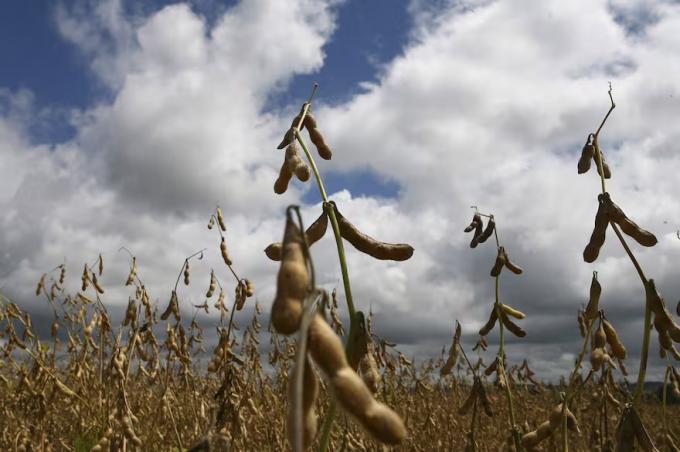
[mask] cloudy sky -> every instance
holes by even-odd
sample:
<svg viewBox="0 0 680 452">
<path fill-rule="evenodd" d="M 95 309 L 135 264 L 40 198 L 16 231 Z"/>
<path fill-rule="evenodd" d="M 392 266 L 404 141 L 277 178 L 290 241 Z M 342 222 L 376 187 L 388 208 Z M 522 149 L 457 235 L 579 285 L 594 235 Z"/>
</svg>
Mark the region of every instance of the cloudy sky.
<svg viewBox="0 0 680 452">
<path fill-rule="evenodd" d="M 582 145 L 609 107 L 608 81 L 617 105 L 599 140 L 614 174 L 607 191 L 633 219 L 656 234 L 660 243 L 649 250 L 630 243 L 641 264 L 673 308 L 680 297 L 680 242 L 675 234 L 680 225 L 680 127 L 680 2 L 644 0 L 574 1 L 333 0 L 143 2 L 80 1 L 3 3 L 0 18 L 0 258 L 0 289 L 42 319 L 47 306 L 32 293 L 40 274 L 65 261 L 69 269 L 69 288 L 76 291 L 82 265 L 104 254 L 107 305 L 122 311 L 128 295 L 123 286 L 130 259 L 117 249 L 126 245 L 138 258 L 141 276 L 164 307 L 185 256 L 207 246 L 206 259 L 194 263 L 194 285 L 181 289 L 180 297 L 200 303 L 213 267 L 223 282 L 233 284 L 219 257 L 219 237 L 205 227 L 211 211 L 218 203 L 225 214 L 230 248 L 237 269 L 255 282 L 260 302 L 267 310 L 273 297 L 277 267 L 261 250 L 282 236 L 285 206 L 300 203 L 307 222 L 321 213 L 316 185 L 295 183 L 284 196 L 275 195 L 272 187 L 284 154 L 275 147 L 316 80 L 321 84 L 313 108 L 320 128 L 334 152 L 333 160 L 317 162 L 329 189 L 345 216 L 366 232 L 385 241 L 408 242 L 417 250 L 411 260 L 401 263 L 376 261 L 348 247 L 349 269 L 356 305 L 375 311 L 375 329 L 419 360 L 432 356 L 449 344 L 455 319 L 463 323 L 465 348 L 472 347 L 493 303 L 493 279 L 487 275 L 496 255 L 491 242 L 472 250 L 463 228 L 471 221 L 471 204 L 496 215 L 501 242 L 526 272 L 519 278 L 505 271 L 501 284 L 502 300 L 526 312 L 527 338 L 510 340 L 509 357 L 514 363 L 526 357 L 541 377 L 552 378 L 567 373 L 580 346 L 575 313 L 586 300 L 592 270 L 598 270 L 604 290 L 601 304 L 629 350 L 628 368 L 635 373 L 641 341 L 644 294 L 636 273 L 611 230 L 597 262 L 584 264 L 581 253 L 590 236 L 600 181 L 594 172 L 578 175 L 575 168 Z M 343 290 L 331 234 L 312 248 L 321 284 Z M 652 340 L 652 376 L 660 376 L 656 337 Z"/>
</svg>

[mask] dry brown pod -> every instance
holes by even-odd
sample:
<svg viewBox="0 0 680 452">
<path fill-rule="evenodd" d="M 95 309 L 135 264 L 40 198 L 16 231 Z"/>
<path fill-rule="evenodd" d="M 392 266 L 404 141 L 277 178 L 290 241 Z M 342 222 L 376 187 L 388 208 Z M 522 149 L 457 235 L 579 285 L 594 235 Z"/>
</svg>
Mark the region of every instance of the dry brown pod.
<svg viewBox="0 0 680 452">
<path fill-rule="evenodd" d="M 470 247 L 472 248 L 476 248 L 479 243 L 480 243 L 479 240 L 483 234 L 484 229 L 483 228 L 483 223 L 480 218 L 480 222 L 476 223 L 474 232 L 473 237 L 470 243 Z"/>
<path fill-rule="evenodd" d="M 504 247 L 502 246 L 498 248 L 497 256 L 494 264 L 490 272 L 490 277 L 498 277 L 500 274 L 505 264 L 505 258 Z"/>
<path fill-rule="evenodd" d="M 286 148 L 285 161 L 289 168 L 292 173 L 296 175 L 299 180 L 304 182 L 310 179 L 310 171 L 309 167 L 305 161 L 300 156 L 295 141 Z"/>
<path fill-rule="evenodd" d="M 593 143 L 591 142 L 592 134 L 589 134 L 586 143 L 582 149 L 582 153 L 577 165 L 578 174 L 582 174 L 587 172 L 590 168 L 591 164 L 595 154 L 595 149 Z"/>
<path fill-rule="evenodd" d="M 511 321 L 505 313 L 501 310 L 500 316 L 503 325 L 512 333 L 516 336 L 522 338 L 526 336 L 526 332 L 519 326 Z"/>
<path fill-rule="evenodd" d="M 440 371 L 440 375 L 444 376 L 449 374 L 455 365 L 457 360 L 459 350 L 458 349 L 461 335 L 462 331 L 460 323 L 456 320 L 456 328 L 453 339 L 453 342 L 451 346 L 447 360 L 444 365 Z"/>
<path fill-rule="evenodd" d="M 332 156 L 332 151 L 325 142 L 323 137 L 318 129 L 316 121 L 311 112 L 308 112 L 304 119 L 304 123 L 309 133 L 310 139 L 315 146 L 319 155 L 326 160 L 331 160 Z"/>
<path fill-rule="evenodd" d="M 609 223 L 606 206 L 602 195 L 598 195 L 598 208 L 594 223 L 594 228 L 589 242 L 583 252 L 583 257 L 585 262 L 592 263 L 597 259 L 599 252 L 605 241 L 607 228 Z"/>
<path fill-rule="evenodd" d="M 603 325 L 601 321 L 596 332 L 593 336 L 592 341 L 592 349 L 599 348 L 604 348 L 606 341 L 606 334 Z"/>
<path fill-rule="evenodd" d="M 626 349 L 622 343 L 616 331 L 611 323 L 604 318 L 602 324 L 607 340 L 611 348 L 613 355 L 617 358 L 622 360 L 626 358 Z"/>
<path fill-rule="evenodd" d="M 137 274 L 136 256 L 135 258 L 133 255 L 130 271 L 127 279 L 125 285 L 128 286 L 132 284 Z"/>
<path fill-rule="evenodd" d="M 605 179 L 611 179 L 611 170 L 606 162 L 603 154 L 599 148 L 596 137 L 593 137 L 594 153 L 593 158 L 595 162 L 598 175 L 602 176 L 604 174 Z M 601 161 L 602 171 L 600 168 L 600 159 Z"/>
<path fill-rule="evenodd" d="M 81 289 L 83 292 L 87 290 L 90 280 L 87 264 L 85 264 L 84 267 L 83 273 L 81 278 L 82 284 L 82 285 Z M 39 295 L 40 287 L 44 288 L 44 279 L 46 275 L 43 275 L 40 282 L 38 286 L 38 290 L 36 291 L 36 295 Z"/>
<path fill-rule="evenodd" d="M 303 250 L 302 236 L 298 227 L 289 216 L 287 220 L 284 234 L 282 259 L 277 281 L 277 290 L 271 314 L 271 320 L 275 329 L 282 334 L 289 335 L 298 330 L 302 312 L 302 304 L 308 288 L 309 276 Z"/>
<path fill-rule="evenodd" d="M 609 220 L 619 225 L 619 226 L 623 232 L 636 240 L 639 244 L 647 247 L 651 247 L 657 244 L 658 241 L 654 234 L 642 228 L 628 218 L 621 208 L 611 200 L 609 193 L 604 193 L 604 199 Z"/>
<path fill-rule="evenodd" d="M 485 336 L 491 331 L 495 324 L 497 320 L 497 313 L 495 307 L 491 312 L 490 316 L 486 324 L 480 328 L 479 333 L 480 336 Z"/>
<path fill-rule="evenodd" d="M 98 282 L 96 274 L 92 273 L 91 277 L 91 281 L 96 290 L 99 294 L 103 294 L 104 292 L 104 290 Z"/>
<path fill-rule="evenodd" d="M 382 260 L 386 260 L 403 261 L 408 259 L 412 256 L 414 251 L 413 247 L 407 244 L 393 244 L 379 241 L 361 232 L 342 215 L 333 201 L 329 202 L 335 211 L 341 236 L 351 243 L 356 249 L 377 259 Z"/>
<path fill-rule="evenodd" d="M 504 265 L 512 272 L 517 275 L 519 275 L 523 273 L 523 269 L 511 261 L 509 257 L 505 248 L 503 248 L 504 260 Z"/>
<path fill-rule="evenodd" d="M 184 281 L 185 285 L 189 285 L 190 283 L 190 276 L 189 261 L 187 260 L 185 261 L 184 272 Z"/>
<path fill-rule="evenodd" d="M 317 364 L 327 376 L 336 399 L 346 412 L 356 419 L 373 437 L 386 444 L 395 445 L 401 443 L 406 436 L 406 429 L 402 420 L 397 414 L 386 406 L 376 401 L 365 383 L 348 364 L 341 341 L 322 317 L 317 313 L 312 321 L 309 330 L 308 346 L 312 357 Z"/>
<path fill-rule="evenodd" d="M 597 273 L 598 272 L 594 271 L 592 276 L 590 289 L 589 292 L 589 300 L 588 304 L 584 313 L 585 319 L 592 321 L 596 319 L 598 315 L 599 309 L 599 300 L 601 295 L 602 289 L 601 285 L 597 278 Z"/>
<path fill-rule="evenodd" d="M 304 109 L 304 105 L 302 109 L 298 114 L 292 121 L 290 128 L 286 132 L 281 142 L 277 147 L 277 149 L 283 149 L 295 141 L 295 129 L 301 121 Z M 304 122 L 300 125 L 300 129 L 303 129 L 305 126 Z"/>
<path fill-rule="evenodd" d="M 364 382 L 371 392 L 374 394 L 379 391 L 381 382 L 381 377 L 374 354 L 375 353 L 373 343 L 374 342 L 370 341 L 367 344 L 367 352 L 358 364 L 361 371 L 361 376 Z"/>
<path fill-rule="evenodd" d="M 522 445 L 526 448 L 532 448 L 536 446 L 541 442 L 551 436 L 553 430 L 550 421 L 545 421 L 535 430 L 528 433 L 524 435 L 521 439 Z"/>
<path fill-rule="evenodd" d="M 162 321 L 167 319 L 171 313 L 175 316 L 176 320 L 179 321 L 179 312 L 178 299 L 175 291 L 173 290 L 171 295 L 171 299 L 168 306 L 161 316 Z"/>
<path fill-rule="evenodd" d="M 604 348 L 594 348 L 591 352 L 590 360 L 593 371 L 599 371 L 603 364 L 607 363 L 615 369 L 616 365 Z"/>
<path fill-rule="evenodd" d="M 491 217 L 487 223 L 486 227 L 482 233 L 477 240 L 479 244 L 480 243 L 483 243 L 490 238 L 493 233 L 494 233 L 495 227 L 495 221 L 493 217 Z"/>
<path fill-rule="evenodd" d="M 216 212 L 218 221 L 220 228 L 223 232 L 226 232 L 226 227 L 221 209 L 219 206 L 216 208 Z"/>
<path fill-rule="evenodd" d="M 586 334 L 586 324 L 583 311 L 579 310 L 578 314 L 577 319 L 579 330 L 581 337 L 585 338 Z"/>
<path fill-rule="evenodd" d="M 328 216 L 324 210 L 319 217 L 306 229 L 305 236 L 308 248 L 323 237 L 327 229 L 328 223 Z M 265 250 L 266 255 L 272 260 L 277 261 L 281 261 L 281 255 L 282 245 L 280 241 L 269 245 Z"/>
<path fill-rule="evenodd" d="M 293 173 L 290 168 L 286 160 L 282 164 L 280 169 L 279 174 L 274 184 L 274 192 L 277 194 L 281 194 L 285 193 L 288 187 L 289 182 L 293 175 Z"/>
<path fill-rule="evenodd" d="M 656 289 L 654 280 L 650 279 L 647 283 L 646 288 L 646 293 L 648 298 L 648 302 L 654 315 L 654 325 L 657 330 L 667 332 L 674 342 L 680 342 L 680 326 L 677 325 L 667 308 L 664 299 L 661 297 Z"/>
<path fill-rule="evenodd" d="M 572 431 L 576 433 L 581 433 L 576 418 L 572 412 L 571 412 L 568 407 L 565 409 L 563 414 L 563 404 L 561 403 L 554 407 L 550 415 L 549 420 L 552 430 L 560 427 L 565 416 L 567 420 L 567 428 Z"/>
<path fill-rule="evenodd" d="M 471 222 L 469 226 L 467 226 L 464 230 L 464 232 L 468 233 L 472 231 L 477 229 L 478 224 L 482 223 L 482 221 L 481 216 L 477 213 L 475 213 Z"/>
<path fill-rule="evenodd" d="M 485 369 L 484 374 L 487 376 L 489 376 L 495 372 L 497 372 L 496 371 L 498 364 L 498 358 L 497 358 Z"/>
<path fill-rule="evenodd" d="M 213 270 L 211 270 L 210 281 L 209 288 L 206 293 L 206 297 L 208 298 L 212 297 L 217 285 L 217 281 Z"/>
<path fill-rule="evenodd" d="M 228 266 L 232 265 L 232 262 L 228 254 L 227 250 L 226 241 L 224 237 L 222 237 L 221 240 L 220 248 L 222 257 L 226 265 Z"/>
</svg>

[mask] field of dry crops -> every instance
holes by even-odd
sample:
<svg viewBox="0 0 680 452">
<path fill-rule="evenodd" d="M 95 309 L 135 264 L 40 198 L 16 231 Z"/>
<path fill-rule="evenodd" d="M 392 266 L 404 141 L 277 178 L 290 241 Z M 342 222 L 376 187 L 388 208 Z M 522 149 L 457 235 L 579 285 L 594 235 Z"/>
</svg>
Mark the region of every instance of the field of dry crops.
<svg viewBox="0 0 680 452">
<path fill-rule="evenodd" d="M 265 308 L 254 301 L 255 284 L 238 274 L 238 265 L 229 257 L 225 218 L 219 207 L 209 216 L 208 229 L 219 233 L 219 245 L 187 257 L 165 302 L 147 290 L 132 253 L 128 278 L 121 282 L 129 292 L 128 307 L 118 311 L 106 302 L 101 280 L 105 270 L 102 255 L 76 273 L 62 264 L 40 277 L 35 293 L 54 316 L 50 331 L 41 338 L 28 312 L 10 300 L 0 297 L 0 449 L 21 451 L 214 450 L 308 450 L 582 451 L 676 450 L 680 433 L 680 374 L 671 364 L 680 357 L 675 345 L 680 341 L 680 325 L 651 280 L 644 274 L 623 234 L 647 248 L 657 244 L 653 234 L 634 223 L 613 200 L 604 183 L 611 175 L 597 138 L 615 105 L 610 91 L 611 107 L 596 132 L 588 135 L 577 170 L 587 174 L 593 161 L 602 184 L 592 236 L 583 253 L 585 262 L 595 262 L 610 227 L 626 250 L 647 294 L 642 360 L 635 385 L 625 384 L 627 352 L 614 327 L 598 304 L 602 288 L 594 272 L 587 307 L 574 315 L 583 340 L 573 371 L 558 384 L 539 382 L 527 362 L 509 363 L 504 350 L 506 335 L 525 337 L 522 308 L 501 303 L 500 279 L 522 275 L 523 269 L 510 259 L 512 245 L 499 241 L 499 219 L 476 209 L 465 233 L 472 233 L 471 248 L 495 241 L 497 256 L 489 271 L 496 295 L 474 349 L 465 351 L 461 343 L 461 325 L 452 318 L 453 342 L 437 358 L 413 364 L 394 343 L 373 333 L 373 322 L 389 322 L 389 318 L 375 318 L 353 302 L 345 255 L 345 244 L 377 260 L 405 261 L 415 254 L 411 245 L 382 242 L 359 231 L 327 196 L 322 178 L 301 133 L 306 130 L 320 157 L 329 161 L 333 155 L 311 113 L 311 99 L 304 104 L 278 147 L 286 151 L 274 192 L 284 194 L 292 177 L 306 183 L 313 175 L 324 203 L 318 217 L 306 228 L 297 206 L 289 206 L 282 221 L 283 241 L 266 246 L 265 255 L 279 264 L 274 302 Z M 312 245 L 327 234 L 335 236 L 343 291 L 329 293 L 316 285 Z M 660 352 L 668 363 L 660 393 L 646 391 L 646 365 L 652 330 L 658 334 Z M 220 281 L 215 272 L 194 274 L 192 262 L 217 249 L 234 282 Z M 184 297 L 181 286 L 206 284 L 205 303 L 194 306 Z M 66 280 L 80 278 L 80 291 L 68 293 Z M 499 335 L 499 349 L 487 351 L 489 334 Z M 216 319 L 206 328 L 206 318 Z"/>
</svg>

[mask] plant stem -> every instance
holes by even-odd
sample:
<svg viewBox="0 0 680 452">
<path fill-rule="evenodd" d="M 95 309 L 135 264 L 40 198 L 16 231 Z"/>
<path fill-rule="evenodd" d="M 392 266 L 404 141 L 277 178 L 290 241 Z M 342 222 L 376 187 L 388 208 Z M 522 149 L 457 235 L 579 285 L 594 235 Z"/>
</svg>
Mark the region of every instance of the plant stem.
<svg viewBox="0 0 680 452">
<path fill-rule="evenodd" d="M 354 340 L 357 330 L 357 317 L 353 301 L 344 247 L 334 207 L 329 201 L 322 178 L 319 172 L 314 159 L 296 127 L 295 134 L 296 138 L 303 150 L 309 162 L 316 180 L 323 202 L 323 207 L 329 217 L 335 238 L 340 265 L 350 321 L 350 326 L 346 348 L 346 355 L 350 362 L 353 351 Z M 335 415 L 336 411 L 336 405 L 334 400 L 332 400 L 322 428 L 321 438 L 319 448 L 319 452 L 325 452 L 328 448 L 330 440 L 330 433 Z M 303 113 L 303 120 L 309 105 L 307 104 Z"/>
<path fill-rule="evenodd" d="M 511 432 L 515 446 L 515 450 L 519 451 L 523 450 L 520 441 L 516 425 L 512 396 L 510 388 L 510 382 L 505 371 L 504 362 L 505 357 L 504 346 L 504 328 L 501 320 L 502 312 L 500 305 L 499 293 L 500 285 L 500 275 L 495 277 L 495 298 L 496 300 L 494 306 L 498 318 L 499 330 L 499 350 L 497 356 L 498 362 L 497 366 L 505 382 L 505 390 L 506 398 L 508 403 L 511 427 Z"/>
<path fill-rule="evenodd" d="M 646 299 L 643 332 L 643 340 L 639 370 L 633 401 L 637 405 L 641 396 L 646 375 L 646 371 L 649 351 L 650 339 L 652 326 L 651 311 L 651 307 Z M 611 103 L 610 108 L 593 136 L 593 144 L 596 152 L 598 168 L 601 181 L 602 193 L 606 193 L 602 154 L 599 148 L 598 140 L 599 134 L 611 113 L 616 106 L 613 99 L 611 85 L 608 92 Z M 637 260 L 628 246 L 616 225 L 612 221 L 610 224 L 635 268 L 643 284 L 646 294 L 647 288 L 647 280 L 642 269 Z"/>
</svg>

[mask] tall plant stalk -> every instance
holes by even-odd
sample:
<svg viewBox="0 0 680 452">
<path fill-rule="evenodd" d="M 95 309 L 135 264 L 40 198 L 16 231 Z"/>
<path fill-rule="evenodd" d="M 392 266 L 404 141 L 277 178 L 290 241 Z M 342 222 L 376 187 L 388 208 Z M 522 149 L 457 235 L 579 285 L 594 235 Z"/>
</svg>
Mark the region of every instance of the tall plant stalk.
<svg viewBox="0 0 680 452">
<path fill-rule="evenodd" d="M 495 300 L 493 309 L 497 318 L 499 329 L 499 347 L 496 359 L 497 372 L 505 383 L 504 392 L 508 406 L 510 427 L 515 450 L 520 451 L 524 450 L 521 444 L 520 430 L 517 426 L 512 394 L 510 387 L 510 383 L 505 370 L 505 330 L 502 319 L 506 315 L 503 311 L 500 296 L 500 271 L 495 277 Z M 478 212 L 475 206 L 476 215 L 488 218 L 490 222 L 494 222 L 493 232 L 497 249 L 500 255 L 502 249 L 498 234 L 498 229 L 493 215 L 489 215 Z"/>
<path fill-rule="evenodd" d="M 639 405 L 641 395 L 644 387 L 649 351 L 652 323 L 652 312 L 649 297 L 646 297 L 643 331 L 643 338 L 638 376 L 634 393 L 633 400 L 636 405 Z M 593 136 L 593 144 L 596 155 L 596 161 L 601 182 L 602 195 L 606 194 L 606 188 L 605 175 L 603 165 L 603 157 L 599 147 L 599 135 L 608 118 L 616 106 L 612 94 L 611 84 L 608 93 L 611 103 L 608 111 Z M 613 229 L 621 244 L 637 272 L 646 294 L 648 281 L 638 261 L 615 223 L 610 220 L 609 224 Z"/>
</svg>

